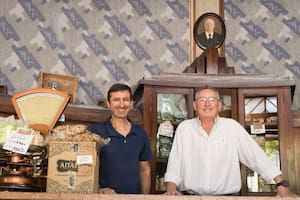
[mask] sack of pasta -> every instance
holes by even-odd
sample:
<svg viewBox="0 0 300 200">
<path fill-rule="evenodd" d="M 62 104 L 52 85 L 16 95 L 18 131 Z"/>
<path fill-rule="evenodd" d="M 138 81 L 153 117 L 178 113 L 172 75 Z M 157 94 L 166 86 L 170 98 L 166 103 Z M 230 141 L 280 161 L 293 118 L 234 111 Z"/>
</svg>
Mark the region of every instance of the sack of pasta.
<svg viewBox="0 0 300 200">
<path fill-rule="evenodd" d="M 105 144 L 106 144 L 106 142 L 103 138 L 96 134 L 92 133 L 87 130 L 87 126 L 82 124 L 69 124 L 65 125 L 59 125 L 57 126 L 52 129 L 50 137 L 50 141 L 55 141 L 74 142 L 95 142 L 99 145 L 101 146 Z"/>
</svg>

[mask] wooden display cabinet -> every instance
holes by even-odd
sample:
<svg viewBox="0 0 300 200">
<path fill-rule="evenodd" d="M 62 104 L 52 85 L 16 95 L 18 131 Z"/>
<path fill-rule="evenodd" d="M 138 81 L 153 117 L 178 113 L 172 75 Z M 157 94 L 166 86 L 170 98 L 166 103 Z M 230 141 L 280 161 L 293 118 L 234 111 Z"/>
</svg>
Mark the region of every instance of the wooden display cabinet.
<svg viewBox="0 0 300 200">
<path fill-rule="evenodd" d="M 238 120 L 248 131 L 251 124 L 247 123 L 248 114 L 245 111 L 245 101 L 250 98 L 265 97 L 271 97 L 276 100 L 276 113 L 270 113 L 263 112 L 258 114 L 259 118 L 264 118 L 273 117 L 279 120 L 275 123 L 266 124 L 267 128 L 276 129 L 275 137 L 278 138 L 280 153 L 280 166 L 284 176 L 289 179 L 292 191 L 296 187 L 295 172 L 291 117 L 291 90 L 294 86 L 295 82 L 289 78 L 276 76 L 262 75 L 205 75 L 181 73 L 182 74 L 164 74 L 145 77 L 140 80 L 134 93 L 134 99 L 135 105 L 143 114 L 143 129 L 148 133 L 154 158 L 151 164 L 152 169 L 151 182 L 151 194 L 162 193 L 166 190 L 162 179 L 166 169 L 168 158 L 168 152 L 172 143 L 172 137 L 166 139 L 164 135 L 162 139 L 158 136 L 159 130 L 159 126 L 166 121 L 170 121 L 173 127 L 173 135 L 177 126 L 183 119 L 194 117 L 193 100 L 196 89 L 202 87 L 213 87 L 218 89 L 223 103 L 223 109 L 219 114 L 224 117 L 230 117 Z M 273 195 L 275 191 L 265 192 L 258 191 L 254 192 L 249 189 L 247 181 L 247 171 L 246 167 L 242 167 L 242 184 L 241 195 Z M 179 107 L 186 109 L 186 113 L 180 118 L 177 114 Z M 163 98 L 169 98 L 168 103 L 161 103 Z M 165 109 L 170 113 L 162 114 Z M 171 103 L 168 109 L 164 108 Z M 165 146 L 161 147 L 162 143 Z M 177 99 L 184 99 L 182 101 Z"/>
</svg>

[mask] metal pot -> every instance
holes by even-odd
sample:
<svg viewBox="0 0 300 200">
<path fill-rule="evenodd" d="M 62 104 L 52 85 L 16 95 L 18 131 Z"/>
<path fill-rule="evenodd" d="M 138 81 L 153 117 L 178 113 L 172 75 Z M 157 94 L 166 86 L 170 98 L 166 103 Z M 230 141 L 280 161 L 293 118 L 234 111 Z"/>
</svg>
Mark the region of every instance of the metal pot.
<svg viewBox="0 0 300 200">
<path fill-rule="evenodd" d="M 22 154 L 12 153 L 13 154 L 8 154 L 7 157 L 8 159 L 6 160 L 10 163 L 19 163 L 24 162 L 29 160 L 31 159 L 27 158 Z"/>
<path fill-rule="evenodd" d="M 14 185 L 12 184 L 21 185 L 33 185 L 33 179 L 29 177 L 14 175 L 2 175 L 4 176 L 0 176 L 0 185 Z"/>
<path fill-rule="evenodd" d="M 2 166 L 2 168 L 3 172 L 1 172 L 5 175 L 23 175 L 32 176 L 33 174 L 33 167 L 25 166 Z"/>
</svg>

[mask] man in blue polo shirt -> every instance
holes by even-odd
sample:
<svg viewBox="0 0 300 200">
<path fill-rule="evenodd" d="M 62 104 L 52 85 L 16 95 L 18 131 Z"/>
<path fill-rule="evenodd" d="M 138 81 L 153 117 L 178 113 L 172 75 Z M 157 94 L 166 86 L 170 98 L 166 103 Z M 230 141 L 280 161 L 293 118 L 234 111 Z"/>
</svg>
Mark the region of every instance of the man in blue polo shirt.
<svg viewBox="0 0 300 200">
<path fill-rule="evenodd" d="M 110 118 L 104 122 L 93 124 L 89 127 L 90 131 L 98 134 L 109 143 L 101 147 L 99 157 L 100 155 L 100 186 L 99 193 L 106 194 L 149 194 L 151 181 L 150 175 L 151 171 L 149 162 L 152 158 L 152 156 L 149 139 L 145 131 L 140 127 L 132 123 L 127 116 L 133 105 L 131 89 L 126 85 L 118 83 L 110 87 L 107 96 L 107 103 L 111 113 Z"/>
</svg>

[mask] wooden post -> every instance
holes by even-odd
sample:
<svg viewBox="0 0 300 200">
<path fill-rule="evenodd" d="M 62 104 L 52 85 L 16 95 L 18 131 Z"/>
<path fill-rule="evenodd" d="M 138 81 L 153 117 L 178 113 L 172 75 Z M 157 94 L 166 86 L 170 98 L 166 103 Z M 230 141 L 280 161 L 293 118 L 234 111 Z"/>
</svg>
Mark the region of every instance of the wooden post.
<svg viewBox="0 0 300 200">
<path fill-rule="evenodd" d="M 219 70 L 218 69 L 218 49 L 216 48 L 207 48 L 206 51 L 206 73 L 209 74 L 218 74 Z"/>
</svg>

